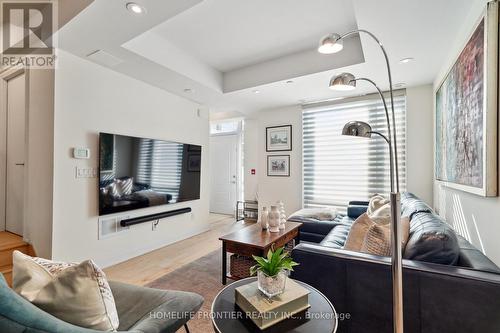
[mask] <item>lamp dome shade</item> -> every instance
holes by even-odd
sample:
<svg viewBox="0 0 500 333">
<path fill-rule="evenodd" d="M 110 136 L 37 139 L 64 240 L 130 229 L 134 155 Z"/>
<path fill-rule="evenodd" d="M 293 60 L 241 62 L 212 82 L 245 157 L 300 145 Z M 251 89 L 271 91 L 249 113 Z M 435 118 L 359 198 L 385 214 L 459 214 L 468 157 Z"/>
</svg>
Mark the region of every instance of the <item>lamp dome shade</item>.
<svg viewBox="0 0 500 333">
<path fill-rule="evenodd" d="M 318 52 L 324 54 L 331 54 L 336 53 L 342 50 L 343 48 L 343 43 L 341 39 L 339 34 L 334 33 L 328 35 L 324 37 L 320 40 L 318 48 Z"/>
<path fill-rule="evenodd" d="M 349 73 L 342 73 L 342 74 L 332 77 L 329 84 L 330 89 L 338 91 L 345 91 L 354 90 L 356 87 L 356 81 L 354 75 L 353 75 Z"/>
<path fill-rule="evenodd" d="M 358 121 L 351 121 L 346 124 L 345 125 L 342 131 L 342 135 L 355 136 L 360 137 L 371 138 L 372 129 L 370 125 L 364 122 Z"/>
</svg>

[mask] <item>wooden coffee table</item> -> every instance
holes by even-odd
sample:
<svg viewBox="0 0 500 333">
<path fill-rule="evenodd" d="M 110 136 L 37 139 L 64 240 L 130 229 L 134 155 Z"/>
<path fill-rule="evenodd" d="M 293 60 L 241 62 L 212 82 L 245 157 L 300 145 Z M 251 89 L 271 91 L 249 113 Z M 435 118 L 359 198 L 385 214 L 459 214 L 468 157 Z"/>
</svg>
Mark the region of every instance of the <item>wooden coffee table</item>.
<svg viewBox="0 0 500 333">
<path fill-rule="evenodd" d="M 222 283 L 224 286 L 227 282 L 227 277 L 233 280 L 237 280 L 240 278 L 229 276 L 227 273 L 227 252 L 251 257 L 253 255 L 262 256 L 266 255 L 273 245 L 275 249 L 285 246 L 289 242 L 295 239 L 298 243 L 299 233 L 299 228 L 303 223 L 291 222 L 286 222 L 284 230 L 281 230 L 277 233 L 272 233 L 267 230 L 263 230 L 259 224 L 255 224 L 219 238 L 222 242 Z"/>
</svg>

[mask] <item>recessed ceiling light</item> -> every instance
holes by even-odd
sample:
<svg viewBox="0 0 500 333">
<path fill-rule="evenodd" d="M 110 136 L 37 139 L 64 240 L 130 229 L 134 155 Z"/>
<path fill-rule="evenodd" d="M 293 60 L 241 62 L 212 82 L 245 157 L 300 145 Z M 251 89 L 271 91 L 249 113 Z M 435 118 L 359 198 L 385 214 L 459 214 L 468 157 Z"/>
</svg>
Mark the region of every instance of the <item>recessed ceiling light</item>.
<svg viewBox="0 0 500 333">
<path fill-rule="evenodd" d="M 184 89 L 184 92 L 187 93 L 192 93 L 193 91 L 193 89 L 189 88 Z"/>
<path fill-rule="evenodd" d="M 260 90 L 253 90 L 254 95 L 255 94 L 259 94 L 260 92 Z"/>
<path fill-rule="evenodd" d="M 415 59 L 411 57 L 406 57 L 408 58 L 404 58 L 399 61 L 400 64 L 406 64 L 413 61 Z"/>
<path fill-rule="evenodd" d="M 135 14 L 144 14 L 146 11 L 144 7 L 136 3 L 131 2 L 126 4 L 126 8 L 130 11 Z"/>
<path fill-rule="evenodd" d="M 287 84 L 291 84 L 295 81 L 291 80 L 286 81 Z"/>
</svg>

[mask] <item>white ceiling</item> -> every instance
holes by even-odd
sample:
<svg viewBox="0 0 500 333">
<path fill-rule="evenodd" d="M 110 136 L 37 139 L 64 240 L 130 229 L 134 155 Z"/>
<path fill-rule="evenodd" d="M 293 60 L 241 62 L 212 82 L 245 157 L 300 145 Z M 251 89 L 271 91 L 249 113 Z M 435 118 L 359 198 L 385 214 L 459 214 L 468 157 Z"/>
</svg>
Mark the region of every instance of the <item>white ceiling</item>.
<svg viewBox="0 0 500 333">
<path fill-rule="evenodd" d="M 316 0 L 312 1 L 296 0 L 206 0 L 156 27 L 153 31 L 221 72 L 225 72 L 316 47 L 318 42 L 318 37 L 339 29 L 356 29 L 356 24 L 352 2 L 348 0 Z"/>
<path fill-rule="evenodd" d="M 125 10 L 126 1 L 97 0 L 60 31 L 59 47 L 85 59 L 88 54 L 100 49 L 124 61 L 112 69 L 210 107 L 212 112 L 239 112 L 247 115 L 259 110 L 348 95 L 331 92 L 326 85 L 333 74 L 347 71 L 373 79 L 384 89 L 388 87 L 383 57 L 375 42 L 364 36 L 347 39 L 343 52 L 328 56 L 318 54 L 315 50 L 319 38 L 329 32 L 344 32 L 357 28 L 367 29 L 379 37 L 388 51 L 395 83 L 403 82 L 408 86 L 431 83 L 442 65 L 442 59 L 448 55 L 448 43 L 457 38 L 456 34 L 471 5 L 470 0 L 282 0 L 171 0 L 167 1 L 147 0 L 137 1 L 147 8 L 147 15 L 135 16 Z M 360 83 L 360 88 L 350 94 L 360 94 L 373 91 L 372 87 Z M 399 64 L 399 59 L 412 56 L 415 61 L 405 65 Z"/>
</svg>

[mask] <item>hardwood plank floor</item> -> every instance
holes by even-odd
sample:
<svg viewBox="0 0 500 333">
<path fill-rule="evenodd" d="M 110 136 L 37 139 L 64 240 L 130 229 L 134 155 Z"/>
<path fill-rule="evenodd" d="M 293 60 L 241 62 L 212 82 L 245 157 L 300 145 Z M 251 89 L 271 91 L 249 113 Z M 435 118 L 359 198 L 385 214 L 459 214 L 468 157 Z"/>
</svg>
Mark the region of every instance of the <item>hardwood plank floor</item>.
<svg viewBox="0 0 500 333">
<path fill-rule="evenodd" d="M 218 238 L 228 233 L 232 232 L 250 225 L 241 221 L 236 223 L 233 216 L 214 214 L 210 214 L 209 221 L 211 229 L 206 232 L 164 247 L 107 268 L 104 270 L 109 280 L 119 281 L 137 285 L 144 285 L 155 280 L 160 277 L 173 271 L 182 266 L 198 259 L 220 248 L 221 244 Z"/>
</svg>

